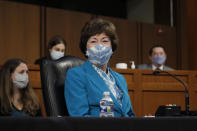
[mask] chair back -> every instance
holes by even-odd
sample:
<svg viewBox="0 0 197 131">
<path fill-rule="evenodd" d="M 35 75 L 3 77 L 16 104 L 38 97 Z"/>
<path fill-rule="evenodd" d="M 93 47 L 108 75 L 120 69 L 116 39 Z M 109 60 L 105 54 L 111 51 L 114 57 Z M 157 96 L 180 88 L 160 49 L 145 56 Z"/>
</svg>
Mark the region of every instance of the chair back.
<svg viewBox="0 0 197 131">
<path fill-rule="evenodd" d="M 64 90 L 65 78 L 67 70 L 73 67 L 81 65 L 84 61 L 76 57 L 72 56 L 65 56 L 55 61 L 51 60 L 46 60 L 48 59 L 43 60 L 40 66 L 41 81 L 43 97 L 44 101 L 45 108 L 46 110 L 47 116 L 68 116 L 68 112 L 66 106 L 66 104 L 64 96 Z"/>
</svg>

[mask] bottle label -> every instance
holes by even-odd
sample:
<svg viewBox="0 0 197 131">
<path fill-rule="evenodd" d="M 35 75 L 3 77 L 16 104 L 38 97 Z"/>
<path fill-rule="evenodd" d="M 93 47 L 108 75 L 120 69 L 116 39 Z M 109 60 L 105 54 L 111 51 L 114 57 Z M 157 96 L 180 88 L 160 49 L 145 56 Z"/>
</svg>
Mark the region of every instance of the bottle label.
<svg viewBox="0 0 197 131">
<path fill-rule="evenodd" d="M 114 117 L 114 115 L 113 106 L 100 106 L 100 117 Z"/>
<path fill-rule="evenodd" d="M 107 106 L 107 112 L 112 112 L 112 110 L 110 106 Z"/>
</svg>

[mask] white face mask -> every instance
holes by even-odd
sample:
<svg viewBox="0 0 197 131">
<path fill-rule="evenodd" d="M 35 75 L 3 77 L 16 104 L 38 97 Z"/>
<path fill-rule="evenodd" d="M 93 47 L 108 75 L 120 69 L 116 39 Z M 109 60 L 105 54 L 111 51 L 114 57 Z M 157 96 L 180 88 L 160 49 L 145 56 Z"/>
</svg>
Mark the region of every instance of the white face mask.
<svg viewBox="0 0 197 131">
<path fill-rule="evenodd" d="M 52 50 L 51 52 L 51 56 L 52 60 L 56 60 L 59 59 L 64 56 L 64 53 L 63 53 L 59 51 Z"/>
<path fill-rule="evenodd" d="M 18 88 L 23 89 L 21 88 L 26 88 L 28 83 L 29 83 L 29 79 L 28 74 L 24 73 L 26 74 L 15 74 L 15 80 L 13 81 L 13 85 Z"/>
</svg>

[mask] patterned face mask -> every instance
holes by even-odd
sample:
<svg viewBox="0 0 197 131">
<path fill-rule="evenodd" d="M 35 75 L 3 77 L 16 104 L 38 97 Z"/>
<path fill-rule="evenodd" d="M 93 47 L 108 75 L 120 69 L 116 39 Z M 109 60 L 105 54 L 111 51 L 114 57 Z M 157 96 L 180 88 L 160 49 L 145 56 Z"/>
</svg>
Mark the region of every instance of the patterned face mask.
<svg viewBox="0 0 197 131">
<path fill-rule="evenodd" d="M 113 54 L 112 49 L 111 47 L 107 47 L 100 44 L 95 46 L 94 47 L 88 48 L 87 49 L 86 55 L 88 56 L 88 60 L 93 64 L 99 66 L 101 66 L 107 63 L 108 63 L 109 60 L 112 54 Z"/>
<path fill-rule="evenodd" d="M 24 73 L 26 74 L 15 74 L 15 81 L 13 81 L 13 85 L 18 88 L 23 89 L 21 88 L 26 88 L 28 83 L 29 83 L 29 79 L 28 74 Z"/>
<path fill-rule="evenodd" d="M 164 64 L 164 63 L 166 59 L 166 57 L 162 55 L 163 56 L 154 56 L 152 59 L 152 60 L 155 64 L 160 65 Z"/>
</svg>

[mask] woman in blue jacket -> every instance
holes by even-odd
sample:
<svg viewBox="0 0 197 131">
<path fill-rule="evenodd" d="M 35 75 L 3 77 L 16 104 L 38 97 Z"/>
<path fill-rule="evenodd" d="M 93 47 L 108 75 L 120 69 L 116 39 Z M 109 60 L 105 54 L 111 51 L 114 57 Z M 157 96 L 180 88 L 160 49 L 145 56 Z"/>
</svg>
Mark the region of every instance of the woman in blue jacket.
<svg viewBox="0 0 197 131">
<path fill-rule="evenodd" d="M 116 49 L 118 44 L 118 38 L 116 32 L 115 26 L 110 22 L 99 18 L 95 18 L 87 22 L 83 28 L 81 33 L 80 48 L 82 52 L 86 57 L 87 59 L 83 65 L 71 69 L 66 73 L 65 88 L 65 98 L 68 110 L 70 116 L 99 117 L 100 113 L 100 101 L 103 96 L 103 92 L 108 91 L 114 103 L 114 117 L 124 117 L 135 116 L 131 105 L 130 98 L 128 93 L 126 81 L 125 81 L 124 77 L 116 72 L 112 71 L 108 65 L 108 62 L 111 56 Z"/>
</svg>

